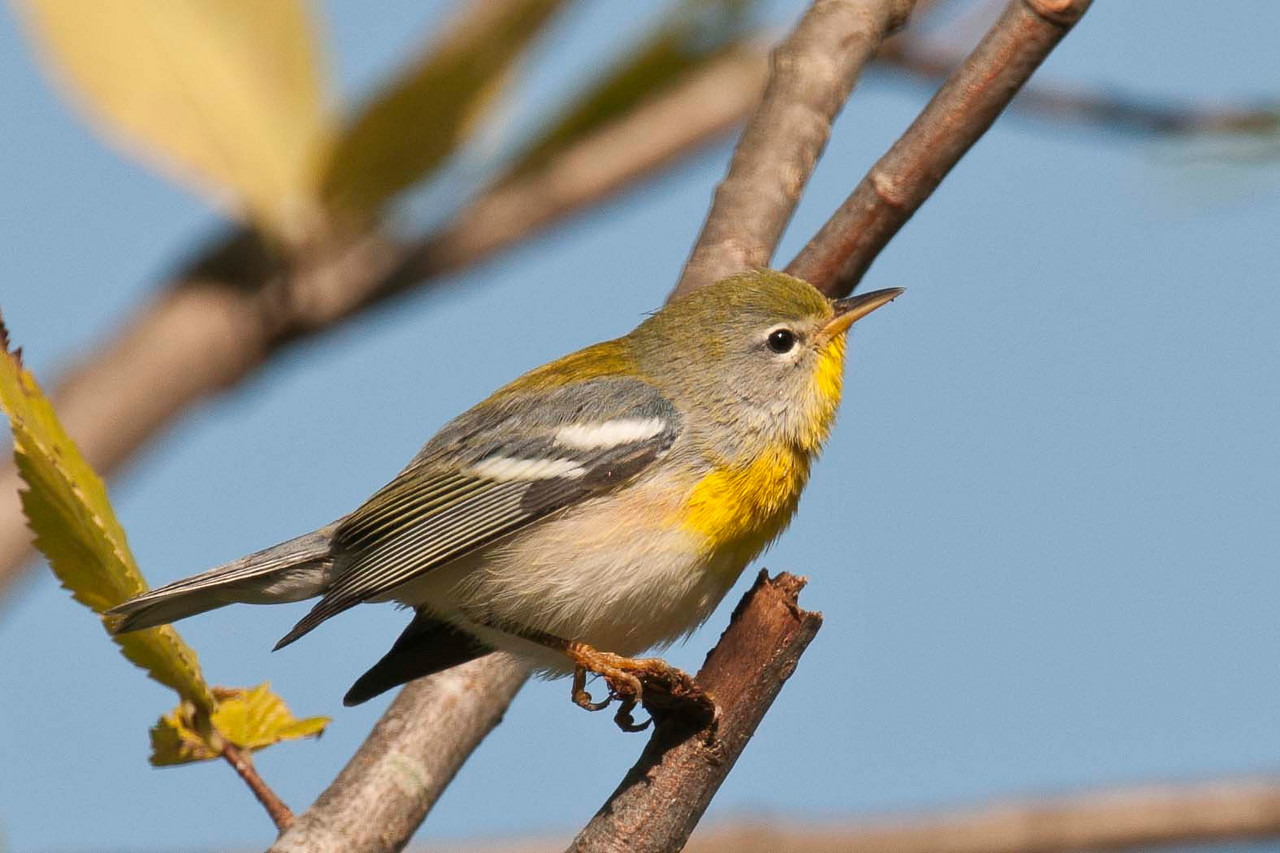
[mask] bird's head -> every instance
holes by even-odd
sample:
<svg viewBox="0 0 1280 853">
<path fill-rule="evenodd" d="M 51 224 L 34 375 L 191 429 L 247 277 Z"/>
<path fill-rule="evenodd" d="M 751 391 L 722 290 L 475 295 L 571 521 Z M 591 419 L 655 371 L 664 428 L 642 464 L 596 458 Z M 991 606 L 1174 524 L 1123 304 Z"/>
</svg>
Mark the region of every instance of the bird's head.
<svg viewBox="0 0 1280 853">
<path fill-rule="evenodd" d="M 672 302 L 646 320 L 629 337 L 641 369 L 696 419 L 730 428 L 740 440 L 754 435 L 771 440 L 786 440 L 811 451 L 818 449 L 828 433 L 840 398 L 846 335 L 853 323 L 897 297 L 903 290 L 895 287 L 832 301 L 805 281 L 772 270 L 758 270 L 719 281 Z"/>
</svg>

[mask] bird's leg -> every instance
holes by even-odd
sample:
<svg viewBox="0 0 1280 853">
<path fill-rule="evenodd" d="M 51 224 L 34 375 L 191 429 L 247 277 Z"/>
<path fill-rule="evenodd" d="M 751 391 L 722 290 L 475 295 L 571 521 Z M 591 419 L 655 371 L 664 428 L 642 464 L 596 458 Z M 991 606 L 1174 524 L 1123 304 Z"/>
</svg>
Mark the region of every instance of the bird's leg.
<svg viewBox="0 0 1280 853">
<path fill-rule="evenodd" d="M 589 710 L 601 710 L 615 698 L 620 702 L 614 721 L 623 731 L 636 732 L 646 729 L 651 721 L 647 720 L 642 724 L 636 724 L 632 713 L 643 696 L 644 689 L 641 677 L 660 670 L 679 672 L 660 659 L 633 659 L 606 652 L 601 652 L 586 644 L 565 641 L 563 650 L 574 664 L 574 702 Z M 604 678 L 609 689 L 609 696 L 601 702 L 591 702 L 585 691 L 585 675 L 589 672 L 597 674 Z"/>
<path fill-rule="evenodd" d="M 613 719 L 623 731 L 642 731 L 652 720 L 637 725 L 631 713 L 643 701 L 651 715 L 678 714 L 701 727 L 714 721 L 719 714 L 715 703 L 688 674 L 658 658 L 631 658 L 600 650 L 581 642 L 566 640 L 548 633 L 504 623 L 495 627 L 566 655 L 573 664 L 571 698 L 576 705 L 590 711 L 603 710 L 615 699 L 620 703 Z M 602 701 L 594 701 L 585 688 L 588 673 L 600 674 L 610 691 Z"/>
<path fill-rule="evenodd" d="M 575 666 L 575 702 L 592 710 L 604 707 L 610 699 L 617 699 L 621 703 L 615 715 L 615 723 L 625 731 L 641 731 L 649 726 L 651 719 L 637 725 L 631 713 L 642 699 L 651 715 L 677 709 L 694 712 L 688 716 L 710 723 L 716 713 L 716 705 L 688 674 L 659 658 L 629 658 L 596 649 L 584 643 L 565 641 L 563 649 Z M 609 698 L 601 703 L 581 704 L 577 688 L 584 684 L 587 671 L 603 676 L 610 691 Z M 646 683 L 651 688 L 648 696 L 644 695 Z M 580 685 L 579 672 L 583 680 Z"/>
<path fill-rule="evenodd" d="M 669 676 L 681 672 L 659 658 L 635 659 L 600 651 L 584 643 L 566 641 L 563 650 L 574 664 L 575 669 L 597 674 L 604 678 L 613 696 L 620 699 L 633 698 L 637 700 L 643 696 L 643 686 L 641 678 Z"/>
</svg>

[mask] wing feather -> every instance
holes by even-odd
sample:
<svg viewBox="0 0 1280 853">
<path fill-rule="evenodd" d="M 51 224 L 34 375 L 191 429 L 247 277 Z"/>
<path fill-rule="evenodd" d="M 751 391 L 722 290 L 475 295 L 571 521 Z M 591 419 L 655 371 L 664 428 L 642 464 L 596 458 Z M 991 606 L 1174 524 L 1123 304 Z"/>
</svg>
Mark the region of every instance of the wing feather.
<svg viewBox="0 0 1280 853">
<path fill-rule="evenodd" d="M 391 532 L 409 527 L 483 491 L 488 485 L 485 481 L 453 471 L 444 471 L 414 479 L 400 487 L 400 493 L 394 499 L 377 508 L 377 512 L 367 514 L 357 513 L 340 527 L 337 534 L 344 546 L 354 549 L 376 542 Z"/>
<path fill-rule="evenodd" d="M 614 379 L 603 394 L 590 381 L 557 389 L 571 399 L 545 401 L 545 408 L 523 408 L 506 403 L 507 410 L 499 414 L 481 404 L 444 429 L 400 475 L 339 524 L 332 542 L 341 569 L 319 602 L 275 647 L 286 646 L 329 618 L 361 602 L 380 599 L 412 579 L 514 533 L 528 525 L 587 498 L 607 492 L 636 476 L 669 449 L 679 432 L 680 416 L 653 387 L 637 379 L 621 389 Z M 605 425 L 639 419 L 660 420 L 662 430 L 596 429 L 595 435 L 618 437 L 577 447 L 556 441 L 565 426 L 561 417 L 567 405 L 576 417 L 574 423 Z M 534 464 L 539 460 L 556 460 L 556 465 Z"/>
</svg>

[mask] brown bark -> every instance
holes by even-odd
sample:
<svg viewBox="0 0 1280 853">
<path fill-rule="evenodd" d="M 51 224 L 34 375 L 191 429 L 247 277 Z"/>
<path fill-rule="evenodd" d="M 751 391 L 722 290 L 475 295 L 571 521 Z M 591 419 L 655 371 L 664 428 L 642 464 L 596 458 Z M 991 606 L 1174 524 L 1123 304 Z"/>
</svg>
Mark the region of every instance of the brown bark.
<svg viewBox="0 0 1280 853">
<path fill-rule="evenodd" d="M 948 79 L 912 125 L 866 175 L 845 202 L 787 267 L 787 272 L 804 279 L 830 295 L 841 296 L 851 292 L 880 251 L 917 210 L 971 146 L 982 136 L 1056 45 L 1088 9 L 1091 0 L 1013 0 L 970 55 Z"/>
<path fill-rule="evenodd" d="M 710 653 L 695 679 L 715 700 L 721 716 L 709 729 L 692 734 L 676 720 L 661 720 L 643 753 L 601 809 L 571 844 L 570 851 L 634 851 L 638 853 L 680 850 L 697 823 L 821 625 L 821 615 L 799 609 L 797 596 L 805 580 L 783 573 L 771 580 L 764 571 L 735 611 L 717 646 Z"/>
</svg>

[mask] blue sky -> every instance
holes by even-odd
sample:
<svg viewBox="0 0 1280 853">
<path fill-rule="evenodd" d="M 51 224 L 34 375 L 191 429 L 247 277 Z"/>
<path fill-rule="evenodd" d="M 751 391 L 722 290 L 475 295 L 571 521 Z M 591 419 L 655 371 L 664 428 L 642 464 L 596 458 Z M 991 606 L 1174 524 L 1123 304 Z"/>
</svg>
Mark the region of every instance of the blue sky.
<svg viewBox="0 0 1280 853">
<path fill-rule="evenodd" d="M 825 614 L 824 627 L 712 807 L 713 819 L 747 812 L 820 817 L 918 808 L 1104 784 L 1269 772 L 1279 765 L 1280 441 L 1280 287 L 1280 165 L 1214 142 L 1156 142 L 1009 115 L 979 144 L 868 273 L 866 287 L 907 286 L 907 295 L 857 328 L 841 420 L 792 526 L 762 564 L 810 576 L 802 603 Z M 292 352 L 241 389 L 190 414 L 113 484 L 112 493 L 143 571 L 156 584 L 314 528 L 348 510 L 393 474 L 439 425 L 502 382 L 557 355 L 627 330 L 660 302 L 676 278 L 729 153 L 725 145 L 625 199 L 459 280 L 446 293 L 403 301 Z M 147 728 L 174 700 L 121 659 L 94 621 L 42 570 L 0 609 L 0 834 L 14 850 L 255 848 L 272 835 L 261 809 L 223 764 L 154 771 L 146 764 Z M 47 89 L 8 11 L 0 15 L 0 255 L 0 310 L 39 376 L 46 380 L 153 294 L 158 280 L 216 221 L 198 201 L 105 148 Z M 531 684 L 446 793 L 420 839 L 570 832 L 593 813 L 643 744 L 573 707 L 564 682 Z M 1165 98 L 1274 100 L 1280 92 L 1280 6 L 1261 0 L 1197 4 L 1098 3 L 1038 77 Z M 271 682 L 298 713 L 335 716 L 325 738 L 263 752 L 260 769 L 289 804 L 302 810 L 344 764 L 386 703 L 343 710 L 340 695 L 398 634 L 405 616 L 387 607 L 361 607 L 277 655 L 268 650 L 305 607 L 223 609 L 180 625 L 216 683 Z M 920 87 L 873 76 L 854 95 L 778 256 L 788 260 L 924 103 Z M 428 32 L 443 4 L 325 2 L 336 83 L 349 95 L 364 91 Z M 570 16 L 534 59 L 513 122 L 539 113 L 653 10 L 610 0 Z M 727 620 L 728 603 L 672 659 L 694 669 Z M 777 3 L 779 21 L 798 7 Z"/>
</svg>

